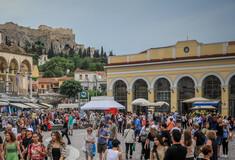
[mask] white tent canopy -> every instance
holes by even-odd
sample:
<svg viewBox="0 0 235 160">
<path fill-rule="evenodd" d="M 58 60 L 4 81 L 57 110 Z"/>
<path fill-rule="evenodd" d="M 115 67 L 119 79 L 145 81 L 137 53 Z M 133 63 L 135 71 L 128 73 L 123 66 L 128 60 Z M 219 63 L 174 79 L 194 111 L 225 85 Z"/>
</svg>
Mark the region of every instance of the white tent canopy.
<svg viewBox="0 0 235 160">
<path fill-rule="evenodd" d="M 202 97 L 195 97 L 182 101 L 185 103 L 193 103 L 197 101 L 201 102 L 202 101 L 208 101 L 210 100 Z"/>
<path fill-rule="evenodd" d="M 80 108 L 83 110 L 109 110 L 110 108 L 125 109 L 125 106 L 124 106 L 120 104 L 114 100 L 114 97 L 100 96 L 98 97 L 91 97 L 91 101 L 87 103 L 83 106 Z"/>
<path fill-rule="evenodd" d="M 78 103 L 73 103 L 75 104 L 58 104 L 58 108 L 78 108 Z"/>
<path fill-rule="evenodd" d="M 151 103 L 147 100 L 143 98 L 137 98 L 139 99 L 134 99 L 136 100 L 132 101 L 132 105 L 140 105 L 147 104 Z"/>
</svg>

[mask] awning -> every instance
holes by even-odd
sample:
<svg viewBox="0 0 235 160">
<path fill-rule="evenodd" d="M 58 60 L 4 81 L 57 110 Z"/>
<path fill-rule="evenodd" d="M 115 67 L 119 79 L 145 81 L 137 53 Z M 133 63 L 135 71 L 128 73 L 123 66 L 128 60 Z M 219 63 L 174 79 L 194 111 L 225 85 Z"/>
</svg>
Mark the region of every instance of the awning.
<svg viewBox="0 0 235 160">
<path fill-rule="evenodd" d="M 191 110 L 217 110 L 217 108 L 212 106 L 196 106 L 190 109 Z"/>
<path fill-rule="evenodd" d="M 31 108 L 42 109 L 46 109 L 47 107 L 34 103 L 24 103 L 27 105 L 31 107 Z"/>
<path fill-rule="evenodd" d="M 188 103 L 201 102 L 209 101 L 211 100 L 201 97 L 194 97 L 183 101 L 184 103 Z"/>
<path fill-rule="evenodd" d="M 10 104 L 7 102 L 0 102 L 0 106 L 5 106 Z"/>
<path fill-rule="evenodd" d="M 100 97 L 91 97 L 91 101 L 87 103 L 83 106 L 80 108 L 83 110 L 108 110 L 112 108 L 123 109 L 125 109 L 125 106 L 124 106 L 119 103 L 115 101 L 114 102 L 114 97 L 102 96 L 98 96 Z"/>
<path fill-rule="evenodd" d="M 218 106 L 218 103 L 221 101 L 209 101 L 207 102 L 197 102 L 193 103 L 193 106 Z"/>
<path fill-rule="evenodd" d="M 78 103 L 73 103 L 75 104 L 58 104 L 58 108 L 65 108 L 63 109 L 68 108 L 78 108 Z"/>
<path fill-rule="evenodd" d="M 40 103 L 41 105 L 51 108 L 53 108 L 53 105 L 45 103 Z"/>
<path fill-rule="evenodd" d="M 19 103 L 11 103 L 9 104 L 15 107 L 22 108 L 22 109 L 25 108 L 31 108 L 29 106 Z"/>
</svg>

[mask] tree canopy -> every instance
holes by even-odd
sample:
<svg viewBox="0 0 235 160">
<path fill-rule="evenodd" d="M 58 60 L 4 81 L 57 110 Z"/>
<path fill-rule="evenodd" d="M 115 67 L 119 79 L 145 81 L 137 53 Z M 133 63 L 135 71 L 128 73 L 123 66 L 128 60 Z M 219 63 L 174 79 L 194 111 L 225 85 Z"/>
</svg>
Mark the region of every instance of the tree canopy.
<svg viewBox="0 0 235 160">
<path fill-rule="evenodd" d="M 69 80 L 64 81 L 60 87 L 60 94 L 68 95 L 70 97 L 75 97 L 78 93 L 82 91 L 82 87 L 79 81 L 76 81 L 73 79 Z"/>
</svg>

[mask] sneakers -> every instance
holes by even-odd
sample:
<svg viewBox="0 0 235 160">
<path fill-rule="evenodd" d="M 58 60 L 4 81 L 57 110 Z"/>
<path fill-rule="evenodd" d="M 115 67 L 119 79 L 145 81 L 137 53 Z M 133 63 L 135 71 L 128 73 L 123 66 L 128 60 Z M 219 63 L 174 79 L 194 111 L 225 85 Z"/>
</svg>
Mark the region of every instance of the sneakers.
<svg viewBox="0 0 235 160">
<path fill-rule="evenodd" d="M 229 157 L 227 156 L 229 155 L 224 155 L 225 158 Z"/>
<path fill-rule="evenodd" d="M 226 155 L 222 155 L 221 158 L 224 158 L 225 156 Z"/>
</svg>

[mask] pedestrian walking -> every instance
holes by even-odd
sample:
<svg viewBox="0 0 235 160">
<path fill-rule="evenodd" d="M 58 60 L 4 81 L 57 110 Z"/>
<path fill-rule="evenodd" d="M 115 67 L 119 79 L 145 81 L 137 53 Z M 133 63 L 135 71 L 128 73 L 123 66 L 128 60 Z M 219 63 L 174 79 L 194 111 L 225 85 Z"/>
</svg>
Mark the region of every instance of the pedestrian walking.
<svg viewBox="0 0 235 160">
<path fill-rule="evenodd" d="M 49 160 L 64 160 L 66 157 L 66 145 L 62 137 L 58 131 L 55 131 L 51 133 L 51 139 L 48 145 L 47 146 Z"/>
<path fill-rule="evenodd" d="M 84 137 L 86 149 L 85 156 L 86 154 L 86 160 L 88 160 L 89 156 L 91 160 L 93 160 L 94 155 L 93 152 L 93 145 L 95 142 L 95 137 L 92 133 L 92 128 L 90 127 L 87 128 L 87 133 L 86 137 Z"/>
<path fill-rule="evenodd" d="M 131 128 L 131 124 L 128 124 L 127 127 L 127 129 L 125 129 L 124 134 L 124 140 L 126 148 L 126 159 L 128 159 L 128 154 L 130 148 L 130 159 L 132 159 L 133 150 L 133 146 L 135 142 L 135 133 L 133 129 Z"/>
</svg>

